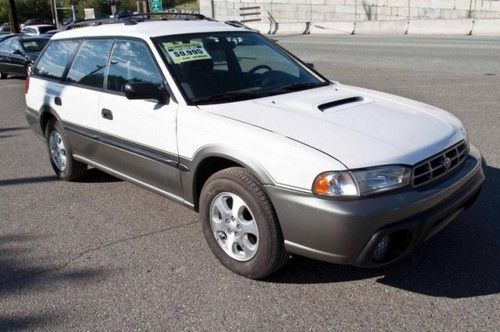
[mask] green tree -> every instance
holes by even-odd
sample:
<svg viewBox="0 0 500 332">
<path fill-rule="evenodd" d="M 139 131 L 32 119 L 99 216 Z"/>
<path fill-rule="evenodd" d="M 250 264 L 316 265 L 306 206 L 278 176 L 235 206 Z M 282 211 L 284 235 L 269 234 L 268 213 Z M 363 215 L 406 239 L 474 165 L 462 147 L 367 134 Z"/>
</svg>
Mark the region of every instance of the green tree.
<svg viewBox="0 0 500 332">
<path fill-rule="evenodd" d="M 19 18 L 19 21 L 22 22 L 26 21 L 27 19 L 34 18 L 51 19 L 51 15 L 50 4 L 48 0 L 16 0 L 16 5 Z M 10 9 L 9 6 L 8 1 L 2 0 L 0 2 L 0 22 L 8 22 Z"/>
</svg>

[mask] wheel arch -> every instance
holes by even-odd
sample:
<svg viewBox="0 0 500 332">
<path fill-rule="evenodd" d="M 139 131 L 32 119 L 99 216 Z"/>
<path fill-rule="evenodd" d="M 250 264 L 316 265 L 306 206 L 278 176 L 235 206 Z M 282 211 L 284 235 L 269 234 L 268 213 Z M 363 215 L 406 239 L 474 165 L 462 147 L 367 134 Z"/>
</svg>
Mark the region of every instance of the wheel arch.
<svg viewBox="0 0 500 332">
<path fill-rule="evenodd" d="M 194 210 L 198 212 L 199 206 L 199 201 L 201 190 L 206 181 L 209 177 L 217 172 L 230 167 L 242 167 L 248 171 L 258 180 L 263 184 L 271 184 L 275 182 L 270 175 L 263 167 L 263 166 L 248 155 L 230 147 L 218 145 L 213 145 L 204 147 L 196 152 L 194 158 L 191 160 L 181 158 L 181 163 L 185 164 L 190 171 L 183 172 L 182 184 L 188 200 L 192 202 L 194 206 Z"/>
<path fill-rule="evenodd" d="M 60 118 L 57 114 L 54 109 L 49 106 L 45 105 L 40 110 L 40 128 L 43 136 L 45 136 L 45 133 L 47 125 L 50 120 L 50 119 L 54 119 L 61 123 L 62 125 L 62 122 Z"/>
</svg>

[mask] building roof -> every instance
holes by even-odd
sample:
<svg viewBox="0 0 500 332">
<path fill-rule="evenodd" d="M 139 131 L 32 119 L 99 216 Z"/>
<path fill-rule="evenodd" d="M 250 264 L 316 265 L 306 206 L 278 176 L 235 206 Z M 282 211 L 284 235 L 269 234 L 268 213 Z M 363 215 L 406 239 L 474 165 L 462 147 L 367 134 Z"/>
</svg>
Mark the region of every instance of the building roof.
<svg viewBox="0 0 500 332">
<path fill-rule="evenodd" d="M 166 21 L 154 21 L 138 22 L 132 25 L 128 25 L 124 23 L 116 23 L 85 27 L 73 29 L 55 34 L 52 39 L 63 39 L 83 37 L 116 36 L 138 37 L 143 39 L 161 36 L 205 32 L 243 31 L 249 31 L 242 28 L 238 28 L 222 22 L 207 20 L 170 20 Z"/>
</svg>

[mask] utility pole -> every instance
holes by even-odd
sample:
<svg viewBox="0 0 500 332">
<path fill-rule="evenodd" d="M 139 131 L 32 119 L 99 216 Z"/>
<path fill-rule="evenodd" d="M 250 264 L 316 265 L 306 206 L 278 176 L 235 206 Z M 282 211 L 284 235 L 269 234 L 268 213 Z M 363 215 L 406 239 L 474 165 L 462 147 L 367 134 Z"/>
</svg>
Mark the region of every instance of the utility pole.
<svg viewBox="0 0 500 332">
<path fill-rule="evenodd" d="M 120 1 L 118 0 L 107 0 L 107 4 L 110 6 L 113 18 L 114 16 L 115 18 L 117 11 L 117 6 L 119 5 Z"/>
<path fill-rule="evenodd" d="M 78 2 L 78 0 L 72 0 L 71 3 L 71 7 L 73 22 L 76 22 L 76 10 L 75 8 Z"/>
<path fill-rule="evenodd" d="M 10 10 L 9 17 L 10 15 L 10 26 L 11 32 L 15 33 L 19 33 L 20 31 L 19 22 L 17 13 L 17 9 L 15 4 L 15 0 L 9 0 Z"/>
<path fill-rule="evenodd" d="M 52 9 L 53 10 L 54 20 L 55 24 L 57 29 L 60 29 L 60 25 L 58 17 L 58 13 L 57 0 L 50 0 Z"/>
</svg>

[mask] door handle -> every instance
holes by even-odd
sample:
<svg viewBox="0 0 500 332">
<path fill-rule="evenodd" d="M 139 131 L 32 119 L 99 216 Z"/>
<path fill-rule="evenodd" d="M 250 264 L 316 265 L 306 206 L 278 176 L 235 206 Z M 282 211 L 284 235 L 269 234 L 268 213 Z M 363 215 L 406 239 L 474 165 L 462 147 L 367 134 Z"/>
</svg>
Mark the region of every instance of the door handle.
<svg viewBox="0 0 500 332">
<path fill-rule="evenodd" d="M 54 101 L 56 105 L 61 106 L 62 106 L 62 101 L 60 97 L 55 97 Z"/>
<path fill-rule="evenodd" d="M 101 114 L 101 115 L 104 119 L 113 120 L 113 115 L 111 110 L 107 109 L 102 109 Z"/>
</svg>

